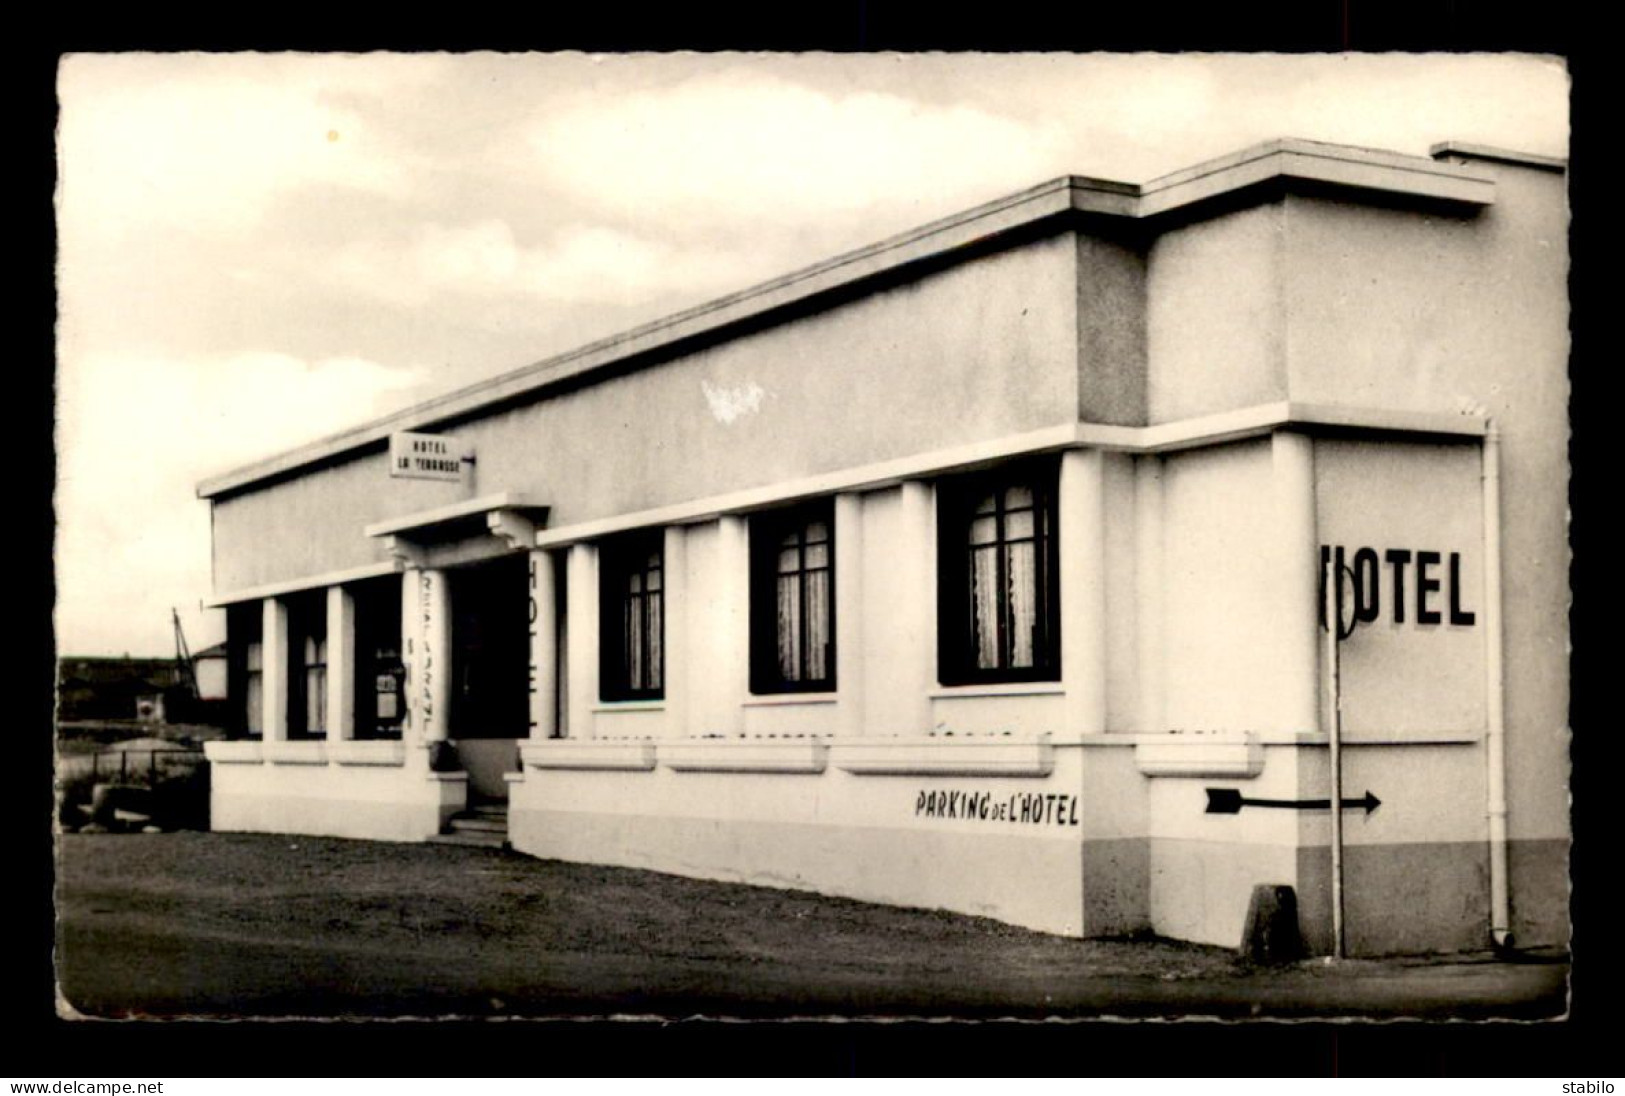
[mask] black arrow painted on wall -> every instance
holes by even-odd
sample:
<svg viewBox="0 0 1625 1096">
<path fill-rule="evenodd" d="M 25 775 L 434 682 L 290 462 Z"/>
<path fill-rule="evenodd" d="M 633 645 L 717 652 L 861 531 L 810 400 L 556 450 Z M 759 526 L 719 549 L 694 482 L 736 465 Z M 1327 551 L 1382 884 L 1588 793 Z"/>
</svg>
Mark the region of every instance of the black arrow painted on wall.
<svg viewBox="0 0 1625 1096">
<path fill-rule="evenodd" d="M 1205 813 L 1232 814 L 1238 813 L 1245 806 L 1298 809 L 1303 810 L 1330 810 L 1330 799 L 1304 800 L 1290 800 L 1245 798 L 1238 789 L 1207 788 L 1208 801 Z M 1362 799 L 1344 799 L 1340 801 L 1343 809 L 1363 808 L 1368 816 L 1382 802 L 1368 790 Z"/>
</svg>

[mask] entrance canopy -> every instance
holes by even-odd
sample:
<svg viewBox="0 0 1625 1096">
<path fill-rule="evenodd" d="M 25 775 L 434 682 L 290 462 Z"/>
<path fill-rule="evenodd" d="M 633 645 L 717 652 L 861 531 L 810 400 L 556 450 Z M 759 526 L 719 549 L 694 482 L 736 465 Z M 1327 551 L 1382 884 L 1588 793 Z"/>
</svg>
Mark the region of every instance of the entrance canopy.
<svg viewBox="0 0 1625 1096">
<path fill-rule="evenodd" d="M 522 492 L 501 492 L 412 513 L 368 525 L 363 529 L 368 537 L 384 538 L 392 555 L 410 565 L 420 567 L 443 567 L 534 547 L 536 531 L 545 527 L 550 508 Z"/>
</svg>

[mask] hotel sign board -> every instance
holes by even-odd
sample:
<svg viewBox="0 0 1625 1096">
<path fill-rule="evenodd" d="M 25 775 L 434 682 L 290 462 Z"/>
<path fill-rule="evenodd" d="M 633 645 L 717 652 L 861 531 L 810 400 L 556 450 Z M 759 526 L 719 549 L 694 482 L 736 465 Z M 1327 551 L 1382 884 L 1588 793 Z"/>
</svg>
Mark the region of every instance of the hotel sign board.
<svg viewBox="0 0 1625 1096">
<path fill-rule="evenodd" d="M 472 448 L 450 436 L 419 433 L 402 432 L 389 435 L 389 471 L 392 478 L 422 479 L 455 482 L 462 481 L 472 461 Z"/>
</svg>

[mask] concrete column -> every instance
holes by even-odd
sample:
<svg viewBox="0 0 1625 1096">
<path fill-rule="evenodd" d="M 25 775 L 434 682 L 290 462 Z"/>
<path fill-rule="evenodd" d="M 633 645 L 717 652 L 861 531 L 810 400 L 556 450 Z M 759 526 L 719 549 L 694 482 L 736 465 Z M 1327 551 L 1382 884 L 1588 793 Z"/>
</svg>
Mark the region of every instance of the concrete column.
<svg viewBox="0 0 1625 1096">
<path fill-rule="evenodd" d="M 901 722 L 892 732 L 907 735 L 923 735 L 931 729 L 931 691 L 938 684 L 937 638 L 937 560 L 935 492 L 930 484 L 911 480 L 902 485 L 900 527 L 893 578 L 897 587 L 896 608 L 902 623 L 899 637 L 902 645 L 891 664 L 894 669 L 883 678 L 877 677 L 874 684 L 898 692 L 897 714 Z"/>
<path fill-rule="evenodd" d="M 862 644 L 864 614 L 863 535 L 863 500 L 859 493 L 842 493 L 834 499 L 834 589 L 837 707 L 838 733 L 844 736 L 864 734 L 864 662 Z"/>
<path fill-rule="evenodd" d="M 447 711 L 450 697 L 450 618 L 449 589 L 445 572 L 432 569 L 409 569 L 404 574 L 403 605 L 403 639 L 406 649 L 409 724 L 419 742 L 427 744 L 446 740 L 448 733 Z"/>
<path fill-rule="evenodd" d="M 557 737 L 559 733 L 558 702 L 559 696 L 558 651 L 557 647 L 558 631 L 555 563 L 552 554 L 544 549 L 529 551 L 528 569 L 529 703 L 529 729 L 532 740 Z"/>
<path fill-rule="evenodd" d="M 735 514 L 721 516 L 718 527 L 715 619 L 709 623 L 717 630 L 717 665 L 706 670 L 716 683 L 713 724 L 705 731 L 729 737 L 744 735 L 744 701 L 749 695 L 749 579 L 750 569 L 748 523 L 745 517 Z"/>
<path fill-rule="evenodd" d="M 1145 455 L 1138 458 L 1135 471 L 1136 541 L 1136 585 L 1139 603 L 1137 656 L 1140 730 L 1149 734 L 1166 731 L 1164 563 L 1163 540 L 1163 462 L 1159 456 Z"/>
<path fill-rule="evenodd" d="M 327 736 L 330 740 L 350 740 L 356 738 L 355 703 L 356 671 L 356 611 L 354 598 L 343 586 L 328 587 L 326 609 L 327 656 L 327 706 L 325 716 Z"/>
<path fill-rule="evenodd" d="M 594 544 L 578 543 L 568 549 L 566 578 L 569 619 L 565 671 L 568 693 L 566 735 L 573 738 L 588 739 L 593 738 L 593 709 L 600 701 L 598 549 Z"/>
<path fill-rule="evenodd" d="M 1302 434 L 1277 430 L 1271 440 L 1273 508 L 1278 556 L 1272 569 L 1279 578 L 1270 629 L 1277 641 L 1276 731 L 1317 732 L 1321 725 L 1320 699 L 1319 562 L 1312 438 Z"/>
<path fill-rule="evenodd" d="M 1106 666 L 1106 520 L 1103 457 L 1099 450 L 1069 450 L 1062 455 L 1059 482 L 1058 512 L 1060 565 L 1062 680 L 1065 687 L 1065 728 L 1068 734 L 1097 734 L 1105 732 Z"/>
<path fill-rule="evenodd" d="M 264 741 L 284 741 L 288 739 L 289 663 L 289 618 L 287 604 L 275 597 L 264 599 L 262 611 L 262 685 L 263 710 L 262 717 L 263 737 Z"/>
<path fill-rule="evenodd" d="M 682 737 L 688 734 L 693 705 L 689 685 L 689 668 L 691 661 L 688 624 L 690 608 L 687 557 L 687 529 L 675 525 L 666 527 L 663 536 L 662 582 L 663 635 L 661 640 L 663 664 L 664 730 L 669 737 Z"/>
</svg>

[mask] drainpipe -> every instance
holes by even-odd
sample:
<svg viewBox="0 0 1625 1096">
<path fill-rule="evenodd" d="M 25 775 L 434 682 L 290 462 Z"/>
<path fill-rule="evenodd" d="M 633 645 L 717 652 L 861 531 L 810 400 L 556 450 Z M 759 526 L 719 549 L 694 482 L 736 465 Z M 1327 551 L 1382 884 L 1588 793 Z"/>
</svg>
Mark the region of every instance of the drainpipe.
<svg viewBox="0 0 1625 1096">
<path fill-rule="evenodd" d="M 1492 943 L 1499 949 L 1513 948 L 1509 904 L 1502 613 L 1500 482 L 1500 430 L 1492 419 L 1488 424 L 1483 451 L 1482 472 L 1485 551 L 1485 602 L 1487 714 L 1486 743 L 1487 779 L 1487 815 L 1489 835 Z"/>
<path fill-rule="evenodd" d="M 1328 680 L 1329 704 L 1327 724 L 1330 778 L 1331 870 L 1331 896 L 1333 931 L 1333 957 L 1340 960 L 1345 956 L 1344 893 L 1342 802 L 1342 714 L 1340 653 L 1343 598 L 1342 593 L 1345 568 L 1341 566 L 1341 548 L 1334 558 L 1327 561 L 1325 580 L 1327 635 L 1326 665 Z"/>
</svg>

